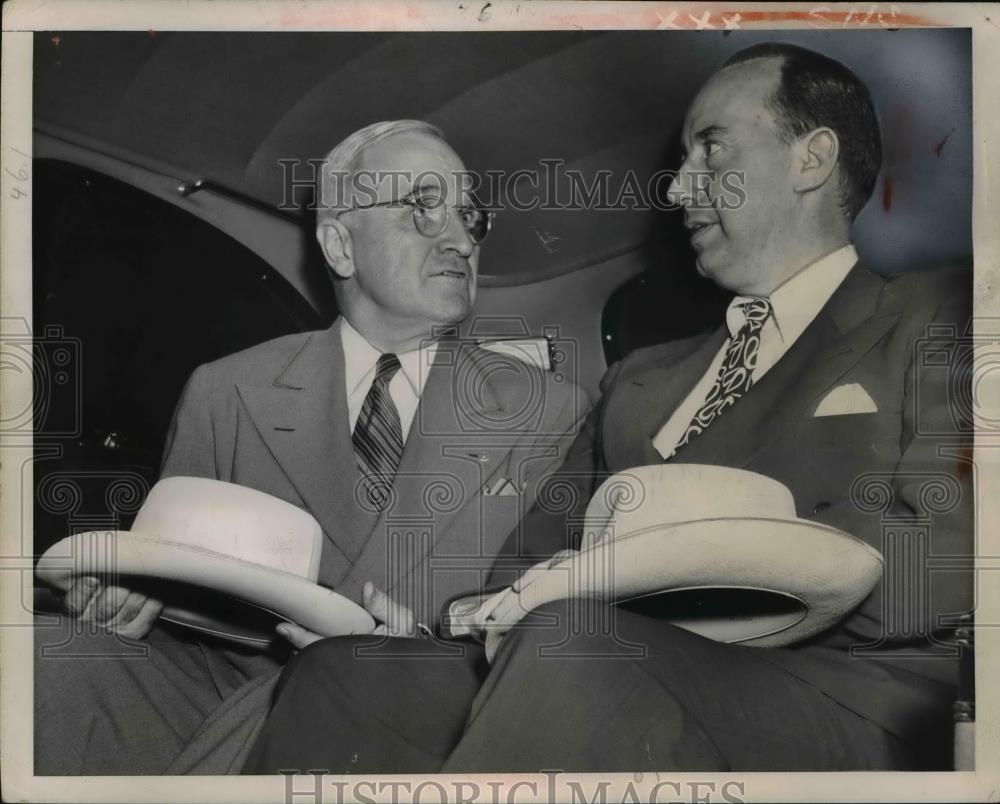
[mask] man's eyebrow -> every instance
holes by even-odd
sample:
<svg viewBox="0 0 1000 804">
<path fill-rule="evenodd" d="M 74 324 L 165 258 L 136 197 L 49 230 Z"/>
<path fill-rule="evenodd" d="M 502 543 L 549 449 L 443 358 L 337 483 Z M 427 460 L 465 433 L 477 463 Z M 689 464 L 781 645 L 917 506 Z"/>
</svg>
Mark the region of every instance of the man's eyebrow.
<svg viewBox="0 0 1000 804">
<path fill-rule="evenodd" d="M 412 187 L 405 197 L 410 197 L 426 193 L 440 192 L 440 188 L 434 185 L 428 184 L 423 184 L 415 187 Z"/>
<path fill-rule="evenodd" d="M 696 141 L 702 141 L 718 135 L 723 135 L 728 132 L 728 128 L 725 126 L 714 124 L 703 128 L 696 132 L 693 138 Z"/>
</svg>

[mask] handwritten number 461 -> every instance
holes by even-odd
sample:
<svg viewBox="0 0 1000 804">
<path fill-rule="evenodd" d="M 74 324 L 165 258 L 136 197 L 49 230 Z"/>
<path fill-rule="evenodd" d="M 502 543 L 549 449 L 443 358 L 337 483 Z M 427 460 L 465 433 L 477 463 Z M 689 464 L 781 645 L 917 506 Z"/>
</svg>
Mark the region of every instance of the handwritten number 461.
<svg viewBox="0 0 1000 804">
<path fill-rule="evenodd" d="M 22 157 L 27 161 L 14 171 L 7 167 L 4 168 L 5 172 L 17 182 L 26 183 L 29 179 L 28 163 L 30 165 L 30 157 L 26 154 L 15 148 L 11 148 L 10 150 Z M 29 195 L 24 187 L 14 183 L 10 188 L 10 197 L 16 200 Z"/>
</svg>

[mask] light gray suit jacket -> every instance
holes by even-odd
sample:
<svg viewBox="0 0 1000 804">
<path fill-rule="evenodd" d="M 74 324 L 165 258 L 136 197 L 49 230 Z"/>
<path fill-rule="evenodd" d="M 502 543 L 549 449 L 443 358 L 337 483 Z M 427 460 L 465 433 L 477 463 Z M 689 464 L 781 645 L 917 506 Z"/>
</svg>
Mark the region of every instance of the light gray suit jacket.
<svg viewBox="0 0 1000 804">
<path fill-rule="evenodd" d="M 326 537 L 321 558 L 320 582 L 359 602 L 362 584 L 369 579 L 430 624 L 448 597 L 480 587 L 502 542 L 533 502 L 538 481 L 560 464 L 590 405 L 584 391 L 560 376 L 457 340 L 441 341 L 412 425 L 394 484 L 394 499 L 381 514 L 364 505 L 357 491 L 359 478 L 349 425 L 339 322 L 327 330 L 285 336 L 197 368 L 187 383 L 168 434 L 161 476 L 186 475 L 215 478 L 257 489 L 307 509 L 319 522 Z M 483 492 L 511 479 L 502 495 Z"/>
</svg>

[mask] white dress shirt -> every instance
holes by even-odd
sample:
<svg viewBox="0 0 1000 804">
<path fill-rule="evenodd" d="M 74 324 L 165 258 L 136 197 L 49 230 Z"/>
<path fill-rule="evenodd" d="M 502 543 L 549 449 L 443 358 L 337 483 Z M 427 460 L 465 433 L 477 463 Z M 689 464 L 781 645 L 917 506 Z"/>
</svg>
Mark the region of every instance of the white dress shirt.
<svg viewBox="0 0 1000 804">
<path fill-rule="evenodd" d="M 795 342 L 820 311 L 857 261 L 857 253 L 853 245 L 849 244 L 821 258 L 800 271 L 774 290 L 769 298 L 773 311 L 761 330 L 757 363 L 752 375 L 754 384 L 770 369 Z M 669 458 L 697 412 L 705 401 L 718 376 L 725 353 L 733 338 L 746 321 L 742 306 L 754 297 L 736 296 L 727 309 L 726 322 L 730 335 L 713 359 L 705 373 L 653 439 L 654 446 L 664 459 Z"/>
<path fill-rule="evenodd" d="M 350 430 L 353 432 L 365 399 L 375 378 L 377 362 L 382 353 L 371 344 L 341 315 L 340 331 L 345 359 L 345 378 Z M 405 445 L 437 348 L 437 342 L 432 342 L 419 348 L 397 355 L 401 366 L 389 383 L 389 393 L 399 413 L 402 435 Z"/>
</svg>

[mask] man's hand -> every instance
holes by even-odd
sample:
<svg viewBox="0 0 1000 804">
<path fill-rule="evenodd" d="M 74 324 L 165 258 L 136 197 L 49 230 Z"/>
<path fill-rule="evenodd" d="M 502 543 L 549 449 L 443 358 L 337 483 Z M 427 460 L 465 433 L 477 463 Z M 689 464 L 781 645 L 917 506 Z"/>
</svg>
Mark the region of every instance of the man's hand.
<svg viewBox="0 0 1000 804">
<path fill-rule="evenodd" d="M 579 553 L 577 550 L 567 549 L 558 552 L 550 558 L 539 563 L 528 570 L 510 587 L 494 597 L 491 605 L 482 612 L 484 619 L 479 624 L 484 636 L 484 644 L 487 660 L 491 665 L 505 635 L 530 612 L 521 605 L 520 592 L 532 583 L 549 572 L 552 568 Z"/>
<path fill-rule="evenodd" d="M 373 633 L 384 635 L 402 637 L 419 637 L 418 625 L 412 610 L 396 602 L 376 587 L 370 581 L 365 584 L 363 591 L 363 603 L 365 608 L 379 624 Z"/>
<path fill-rule="evenodd" d="M 397 603 L 368 581 L 364 585 L 362 598 L 363 606 L 378 624 L 372 633 L 380 635 L 407 637 L 418 637 L 423 629 L 416 621 L 414 614 L 410 609 Z M 325 637 L 293 623 L 285 622 L 276 627 L 277 632 L 296 648 L 301 649 Z"/>
<path fill-rule="evenodd" d="M 163 602 L 120 586 L 103 586 L 98 578 L 91 576 L 83 576 L 75 581 L 67 591 L 63 601 L 63 610 L 70 616 L 97 623 L 116 633 L 131 639 L 141 639 L 147 635 L 163 609 Z"/>
</svg>

